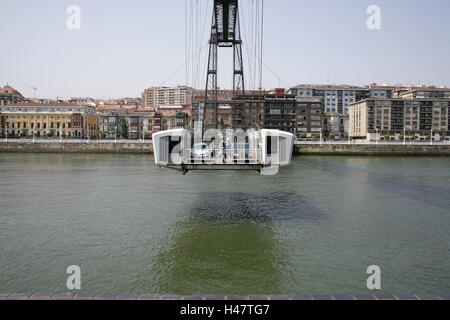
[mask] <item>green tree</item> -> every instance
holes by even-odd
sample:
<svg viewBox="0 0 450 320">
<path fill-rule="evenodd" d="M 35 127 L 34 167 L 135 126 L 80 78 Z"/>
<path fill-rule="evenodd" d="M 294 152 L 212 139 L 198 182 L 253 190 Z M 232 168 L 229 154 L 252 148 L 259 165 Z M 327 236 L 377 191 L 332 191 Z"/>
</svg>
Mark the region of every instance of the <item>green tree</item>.
<svg viewBox="0 0 450 320">
<path fill-rule="evenodd" d="M 125 119 L 121 119 L 121 136 L 126 139 L 128 138 L 128 127 L 126 122 Z"/>
<path fill-rule="evenodd" d="M 314 137 L 316 138 L 314 139 L 320 139 L 321 135 L 320 137 L 320 134 L 316 134 Z"/>
<path fill-rule="evenodd" d="M 21 138 L 26 137 L 26 133 L 25 132 L 21 132 L 20 135 L 20 137 L 23 137 Z"/>
<path fill-rule="evenodd" d="M 398 139 L 401 140 L 405 139 L 404 138 L 404 136 L 403 135 L 399 135 Z"/>
<path fill-rule="evenodd" d="M 416 140 L 419 138 L 417 137 L 419 136 L 415 135 L 411 137 L 412 140 Z"/>
<path fill-rule="evenodd" d="M 147 133 L 144 134 L 144 139 L 150 139 L 150 135 Z"/>
<path fill-rule="evenodd" d="M 386 140 L 390 140 L 390 136 L 389 135 L 385 135 L 384 138 Z"/>
<path fill-rule="evenodd" d="M 106 134 L 105 132 L 101 132 L 101 138 L 104 139 L 105 139 L 107 135 Z"/>
<path fill-rule="evenodd" d="M 445 140 L 445 136 L 441 136 L 440 139 L 441 141 Z"/>
</svg>

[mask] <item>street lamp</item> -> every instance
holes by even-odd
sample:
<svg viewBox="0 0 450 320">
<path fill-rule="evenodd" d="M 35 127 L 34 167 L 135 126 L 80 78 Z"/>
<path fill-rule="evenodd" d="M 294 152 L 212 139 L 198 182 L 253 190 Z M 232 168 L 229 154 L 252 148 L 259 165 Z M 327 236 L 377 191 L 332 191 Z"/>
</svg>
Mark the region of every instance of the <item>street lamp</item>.
<svg viewBox="0 0 450 320">
<path fill-rule="evenodd" d="M 433 129 L 431 129 L 431 135 L 430 140 L 430 144 L 433 145 Z"/>
<path fill-rule="evenodd" d="M 405 146 L 406 142 L 406 129 L 404 126 L 403 133 L 404 131 L 403 138 L 403 143 Z"/>
<path fill-rule="evenodd" d="M 378 136 L 378 129 L 376 126 L 376 144 L 378 144 L 379 137 Z"/>
</svg>

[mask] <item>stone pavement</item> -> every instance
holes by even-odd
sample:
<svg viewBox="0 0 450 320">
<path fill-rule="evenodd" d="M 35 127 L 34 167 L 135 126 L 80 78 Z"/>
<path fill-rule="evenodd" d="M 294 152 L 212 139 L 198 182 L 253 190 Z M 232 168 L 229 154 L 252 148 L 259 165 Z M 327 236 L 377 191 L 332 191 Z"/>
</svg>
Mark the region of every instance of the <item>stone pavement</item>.
<svg viewBox="0 0 450 320">
<path fill-rule="evenodd" d="M 210 300 L 223 301 L 264 300 L 292 300 L 296 301 L 303 300 L 337 300 L 341 301 L 348 300 L 450 300 L 450 295 L 414 294 L 399 294 L 395 295 L 387 294 L 360 294 L 308 295 L 303 294 L 293 295 L 248 295 L 244 296 L 234 295 L 194 295 L 186 296 L 165 294 L 167 295 L 149 294 L 144 294 L 140 295 L 134 294 L 77 294 L 68 293 L 58 294 L 38 294 L 12 293 L 10 294 L 0 294 L 0 300 L 182 300 L 189 301 Z"/>
</svg>

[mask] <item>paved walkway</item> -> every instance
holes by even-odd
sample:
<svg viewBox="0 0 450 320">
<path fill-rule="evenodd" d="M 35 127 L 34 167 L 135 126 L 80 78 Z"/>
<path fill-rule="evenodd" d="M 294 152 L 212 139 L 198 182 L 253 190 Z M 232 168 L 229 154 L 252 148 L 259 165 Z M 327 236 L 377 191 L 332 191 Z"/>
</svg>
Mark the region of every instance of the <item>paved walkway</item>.
<svg viewBox="0 0 450 320">
<path fill-rule="evenodd" d="M 145 294 L 141 295 L 127 294 L 74 294 L 70 293 L 60 294 L 23 294 L 18 293 L 14 294 L 0 294 L 0 300 L 183 300 L 187 301 L 212 300 L 220 301 L 223 300 L 233 301 L 252 300 L 338 300 L 450 300 L 450 295 L 442 295 L 420 294 L 415 295 L 409 294 L 400 294 L 396 295 L 386 294 L 358 294 L 312 295 L 250 295 L 246 296 L 228 295 L 193 295 L 189 296 L 173 295 L 167 295 Z"/>
</svg>

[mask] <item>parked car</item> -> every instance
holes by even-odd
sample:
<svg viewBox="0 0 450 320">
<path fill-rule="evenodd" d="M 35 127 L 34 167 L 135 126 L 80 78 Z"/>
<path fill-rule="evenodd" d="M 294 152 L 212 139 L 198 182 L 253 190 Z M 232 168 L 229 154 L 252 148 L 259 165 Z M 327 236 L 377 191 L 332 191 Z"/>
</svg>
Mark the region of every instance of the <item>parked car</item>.
<svg viewBox="0 0 450 320">
<path fill-rule="evenodd" d="M 192 152 L 195 159 L 196 158 L 202 158 L 209 155 L 211 150 L 210 149 L 209 145 L 205 143 L 196 143 L 198 144 L 194 144 Z"/>
</svg>

